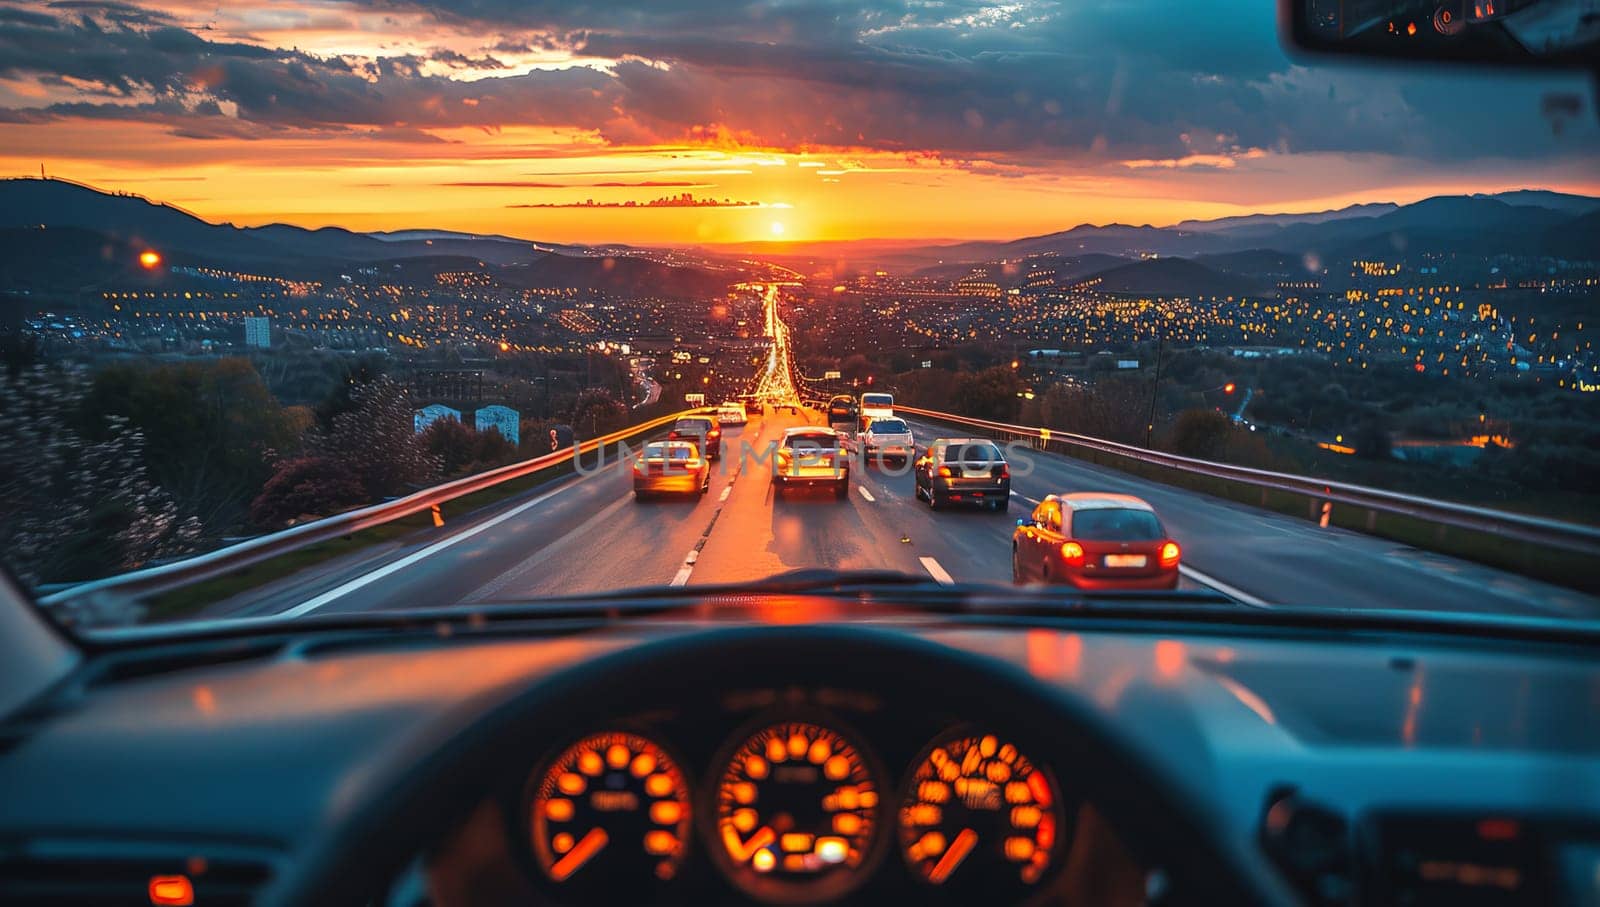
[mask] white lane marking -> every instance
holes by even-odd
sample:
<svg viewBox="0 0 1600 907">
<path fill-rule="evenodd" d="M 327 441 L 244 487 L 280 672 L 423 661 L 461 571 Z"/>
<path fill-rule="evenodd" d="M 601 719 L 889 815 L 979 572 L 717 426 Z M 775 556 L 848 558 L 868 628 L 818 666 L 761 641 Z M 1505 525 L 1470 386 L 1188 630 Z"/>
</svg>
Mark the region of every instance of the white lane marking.
<svg viewBox="0 0 1600 907">
<path fill-rule="evenodd" d="M 563 548 L 558 542 L 568 538 L 578 538 L 598 525 L 603 524 L 621 508 L 634 504 L 636 498 L 631 494 L 625 494 L 562 537 L 544 546 L 523 561 L 461 599 L 462 604 L 470 604 L 491 599 L 506 587 L 556 555 Z"/>
<path fill-rule="evenodd" d="M 433 544 L 366 574 L 361 575 L 292 608 L 272 616 L 279 617 L 298 617 L 315 611 L 327 604 L 435 554 L 511 519 L 569 489 L 576 486 L 577 482 L 539 496 L 500 515 Z"/>
<path fill-rule="evenodd" d="M 725 502 L 731 494 L 732 490 L 732 484 L 731 482 L 724 487 L 718 498 L 719 502 Z"/>
<path fill-rule="evenodd" d="M 1264 600 L 1245 592 L 1233 586 L 1199 571 L 1185 564 L 1180 564 L 1179 569 L 1180 574 L 1196 582 L 1209 587 L 1242 603 L 1259 608 L 1268 608 L 1273 607 Z"/>
<path fill-rule="evenodd" d="M 1013 489 L 1010 493 L 1012 496 L 1028 502 L 1036 506 L 1040 503 L 1040 500 L 1024 495 L 1020 494 Z"/>
<path fill-rule="evenodd" d="M 691 575 L 694 568 L 690 565 L 686 564 L 678 570 L 676 574 L 670 582 L 669 586 L 685 586 Z"/>
<path fill-rule="evenodd" d="M 954 583 L 953 577 L 932 557 L 924 556 L 919 558 L 920 563 L 935 580 L 941 584 L 949 585 Z"/>
<path fill-rule="evenodd" d="M 686 556 L 683 563 L 687 565 L 692 565 L 697 562 L 698 554 L 698 549 L 691 549 Z"/>
<path fill-rule="evenodd" d="M 863 485 L 858 485 L 857 487 L 858 491 L 865 500 L 869 502 L 875 502 L 876 500 L 869 490 Z"/>
</svg>

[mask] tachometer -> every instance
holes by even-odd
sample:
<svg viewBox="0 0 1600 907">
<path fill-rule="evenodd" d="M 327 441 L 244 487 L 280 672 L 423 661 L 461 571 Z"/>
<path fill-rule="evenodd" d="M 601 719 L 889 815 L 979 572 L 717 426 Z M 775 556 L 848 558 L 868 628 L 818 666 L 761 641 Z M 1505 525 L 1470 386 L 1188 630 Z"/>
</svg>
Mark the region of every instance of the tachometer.
<svg viewBox="0 0 1600 907">
<path fill-rule="evenodd" d="M 899 813 L 899 834 L 902 852 L 912 872 L 929 883 L 954 891 L 987 892 L 986 899 L 1004 900 L 1010 893 L 1036 885 L 1049 871 L 1058 849 L 1063 813 L 1057 790 L 1047 774 L 1018 751 L 1016 746 L 991 734 L 957 734 L 929 746 L 914 766 Z"/>
<path fill-rule="evenodd" d="M 710 850 L 731 880 L 752 897 L 774 902 L 810 902 L 838 897 L 862 882 L 876 854 L 881 783 L 865 752 L 840 731 L 805 721 L 782 721 L 759 728 L 716 764 L 723 767 L 717 781 Z"/>
<path fill-rule="evenodd" d="M 685 855 L 690 833 L 690 800 L 685 776 L 676 762 L 658 745 L 636 734 L 608 731 L 585 737 L 561 752 L 544 771 L 530 801 L 532 845 L 537 864 L 548 880 L 566 887 L 618 894 L 642 890 L 676 877 Z"/>
</svg>

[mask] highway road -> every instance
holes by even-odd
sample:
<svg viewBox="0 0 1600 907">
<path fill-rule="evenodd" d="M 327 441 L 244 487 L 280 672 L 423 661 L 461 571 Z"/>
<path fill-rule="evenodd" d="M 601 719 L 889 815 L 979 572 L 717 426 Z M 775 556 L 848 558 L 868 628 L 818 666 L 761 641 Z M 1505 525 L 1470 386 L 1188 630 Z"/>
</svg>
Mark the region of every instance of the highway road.
<svg viewBox="0 0 1600 907">
<path fill-rule="evenodd" d="M 739 582 L 803 567 L 896 570 L 941 581 L 1010 583 L 1010 532 L 1038 499 L 1051 492 L 1099 490 L 1138 494 L 1153 503 L 1184 550 L 1186 587 L 1212 587 L 1248 606 L 1279 607 L 1299 604 L 1357 608 L 1408 608 L 1555 616 L 1600 617 L 1600 599 L 1496 570 L 1128 476 L 1055 454 L 1032 454 L 1013 468 L 1013 506 L 1009 513 L 931 509 L 913 497 L 911 476 L 870 468 L 853 476 L 850 497 L 840 502 L 824 491 L 792 494 L 775 501 L 766 465 L 731 455 L 719 463 L 708 495 L 684 500 L 635 501 L 627 468 L 614 464 L 592 475 L 570 477 L 396 543 L 358 553 L 216 605 L 208 616 L 291 615 L 529 600 L 642 586 Z M 762 449 L 785 428 L 819 416 L 770 414 L 726 431 L 725 450 Z M 913 420 L 919 443 L 956 432 Z"/>
</svg>

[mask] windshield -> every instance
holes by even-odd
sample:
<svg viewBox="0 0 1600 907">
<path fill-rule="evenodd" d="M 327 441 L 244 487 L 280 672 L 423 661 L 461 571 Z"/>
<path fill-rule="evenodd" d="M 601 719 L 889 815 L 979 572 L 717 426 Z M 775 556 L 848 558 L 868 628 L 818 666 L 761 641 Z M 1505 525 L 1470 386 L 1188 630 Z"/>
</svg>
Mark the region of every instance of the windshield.
<svg viewBox="0 0 1600 907">
<path fill-rule="evenodd" d="M 647 459 L 689 460 L 695 456 L 695 450 L 691 445 L 683 444 L 666 444 L 654 443 L 646 446 L 641 455 Z"/>
<path fill-rule="evenodd" d="M 1088 508 L 1074 511 L 1071 516 L 1070 535 L 1077 539 L 1099 541 L 1144 541 L 1157 540 L 1163 537 L 1162 527 L 1154 515 L 1147 511 L 1119 508 Z"/>
<path fill-rule="evenodd" d="M 984 442 L 966 442 L 947 445 L 942 452 L 942 462 L 958 462 L 987 463 L 1000 462 L 1005 459 L 1004 454 L 994 445 Z"/>
<path fill-rule="evenodd" d="M 1037 511 L 1086 538 L 1171 540 L 1132 591 L 1202 591 L 1272 608 L 1411 609 L 1553 619 L 1600 616 L 1600 122 L 1590 75 L 1290 59 L 1271 4 L 958 2 L 482 3 L 371 0 L 0 2 L 0 564 L 73 633 L 104 627 L 502 604 L 761 580 L 791 570 L 875 571 L 1011 596 L 1013 580 L 1115 598 L 1118 574 L 1072 575 L 1016 521 Z M 1125 495 L 1154 511 L 1061 511 L 1062 496 Z M 693 471 L 639 467 L 641 457 L 703 460 Z M 795 446 L 828 451 L 799 469 Z"/>
<path fill-rule="evenodd" d="M 837 435 L 822 433 L 797 433 L 784 438 L 784 447 L 803 449 L 834 448 L 839 447 Z"/>
</svg>

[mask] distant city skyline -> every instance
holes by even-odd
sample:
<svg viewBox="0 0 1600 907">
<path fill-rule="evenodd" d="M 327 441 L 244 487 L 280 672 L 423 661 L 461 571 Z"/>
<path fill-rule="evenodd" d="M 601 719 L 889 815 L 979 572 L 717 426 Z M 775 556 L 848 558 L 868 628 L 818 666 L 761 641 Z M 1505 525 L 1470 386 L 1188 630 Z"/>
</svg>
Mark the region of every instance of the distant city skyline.
<svg viewBox="0 0 1600 907">
<path fill-rule="evenodd" d="M 764 240 L 1003 239 L 1109 222 L 1162 225 L 1241 214 L 1318 211 L 1364 202 L 1412 202 L 1429 196 L 1535 188 L 1600 195 L 1600 126 L 1584 76 L 1382 69 L 1292 62 L 1277 45 L 1272 7 L 1241 0 L 1198 6 L 1167 0 L 1130 0 L 1108 10 L 1041 2 L 916 4 L 879 0 L 843 8 L 817 0 L 629 0 L 601 7 L 491 0 L 251 0 L 222 9 L 193 0 L 52 4 L 0 0 L 0 176 L 49 174 L 169 202 L 213 221 L 390 230 L 425 227 L 565 241 L 684 245 Z M 667 189 L 756 205 L 649 205 Z M 1550 94 L 1583 98 L 1576 111 L 1546 117 Z"/>
</svg>

